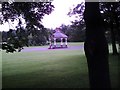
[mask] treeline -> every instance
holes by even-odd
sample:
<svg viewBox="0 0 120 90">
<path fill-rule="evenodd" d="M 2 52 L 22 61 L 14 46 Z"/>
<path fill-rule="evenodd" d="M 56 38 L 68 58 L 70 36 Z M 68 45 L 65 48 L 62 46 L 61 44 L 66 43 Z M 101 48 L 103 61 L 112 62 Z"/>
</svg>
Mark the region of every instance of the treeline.
<svg viewBox="0 0 120 90">
<path fill-rule="evenodd" d="M 27 30 L 20 28 L 22 29 L 13 30 L 11 29 L 8 31 L 7 32 L 5 31 L 0 32 L 2 36 L 2 40 L 1 40 L 2 42 L 13 43 L 14 45 L 15 41 L 18 42 L 20 41 L 22 43 L 19 45 L 26 46 L 37 46 L 48 45 L 49 43 L 49 36 L 53 34 L 56 31 L 54 30 L 49 29 L 45 28 L 44 28 L 40 30 Z M 67 35 L 68 37 L 68 42 L 84 42 L 85 40 L 85 31 L 86 27 L 85 24 L 76 25 L 75 21 L 72 25 L 67 25 L 69 26 L 63 25 L 61 25 L 61 32 Z M 111 43 L 112 41 L 110 28 L 106 28 L 106 32 L 105 34 L 108 42 Z M 116 35 L 115 37 L 116 39 L 116 43 L 118 40 L 118 35 Z"/>
<path fill-rule="evenodd" d="M 39 46 L 48 44 L 48 39 L 49 41 L 48 36 L 49 30 L 45 29 L 39 30 L 35 30 L 31 31 L 22 29 L 14 30 L 10 29 L 10 30 L 6 32 L 7 31 L 3 31 L 1 32 L 2 36 L 2 42 L 5 43 L 15 44 L 15 43 L 19 44 L 17 43 L 18 41 L 20 45 L 23 46 Z"/>
<path fill-rule="evenodd" d="M 30 30 L 25 30 L 21 28 L 21 29 L 14 30 L 10 29 L 9 31 L 4 31 L 0 32 L 2 36 L 2 42 L 4 43 L 8 43 L 15 44 L 17 41 L 18 43 L 19 41 L 20 45 L 24 46 L 28 45 L 26 46 L 37 46 L 48 45 L 49 43 L 49 39 L 50 35 L 51 35 L 56 31 L 54 30 L 49 29 L 45 28 L 44 28 L 40 30 L 32 30 L 28 31 Z M 76 27 L 72 25 L 73 26 L 68 26 L 62 25 L 61 28 L 61 32 L 67 35 L 68 37 L 68 41 L 71 42 L 83 42 L 85 39 L 85 27 L 81 28 L 83 29 L 76 28 Z"/>
</svg>

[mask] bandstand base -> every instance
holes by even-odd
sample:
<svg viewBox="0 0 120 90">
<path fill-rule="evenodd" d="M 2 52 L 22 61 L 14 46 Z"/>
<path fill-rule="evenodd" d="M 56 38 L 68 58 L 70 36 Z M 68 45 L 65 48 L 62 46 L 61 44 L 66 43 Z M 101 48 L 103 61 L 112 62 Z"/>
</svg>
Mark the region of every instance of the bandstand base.
<svg viewBox="0 0 120 90">
<path fill-rule="evenodd" d="M 52 48 L 52 46 L 47 49 L 57 49 L 68 48 L 68 46 L 63 46 L 59 47 L 55 46 L 56 47 L 53 46 Z"/>
</svg>

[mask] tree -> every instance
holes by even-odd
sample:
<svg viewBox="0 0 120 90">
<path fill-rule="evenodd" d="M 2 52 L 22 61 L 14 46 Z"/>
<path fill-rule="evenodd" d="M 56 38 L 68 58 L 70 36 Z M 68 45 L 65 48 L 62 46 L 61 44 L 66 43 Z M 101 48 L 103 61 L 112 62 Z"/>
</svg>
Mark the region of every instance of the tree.
<svg viewBox="0 0 120 90">
<path fill-rule="evenodd" d="M 68 36 L 70 37 L 67 39 L 73 42 L 74 41 L 80 41 L 78 42 L 82 41 L 82 43 L 85 39 L 85 23 L 83 18 L 83 14 L 85 9 L 85 4 L 86 3 L 82 2 L 81 3 L 76 5 L 75 7 L 71 8 L 69 12 L 68 13 L 69 17 L 75 17 L 76 19 L 70 23 L 72 23 L 72 25 L 70 25 L 69 30 L 70 28 L 69 32 L 70 32 Z"/>
<path fill-rule="evenodd" d="M 110 82 L 109 70 L 108 57 L 108 47 L 106 39 L 104 33 L 105 31 L 104 30 L 103 19 L 101 17 L 99 7 L 99 3 L 97 2 L 85 2 L 85 8 L 84 17 L 86 25 L 86 38 L 84 46 L 85 53 L 87 60 L 89 73 L 90 87 L 93 88 L 109 88 L 111 87 Z"/>
<path fill-rule="evenodd" d="M 4 22 L 8 22 L 9 19 L 13 21 L 16 19 L 20 19 L 19 18 L 21 15 L 23 19 L 24 17 L 26 24 L 26 29 L 31 32 L 32 32 L 32 30 L 36 27 L 40 29 L 42 29 L 45 27 L 41 24 L 41 20 L 45 14 L 50 14 L 52 11 L 54 7 L 51 3 L 52 2 L 14 2 L 11 4 L 10 4 L 7 2 L 3 2 L 2 5 L 2 10 L 3 20 Z M 11 43 L 5 43 L 7 44 L 3 44 L 3 48 L 6 50 L 7 50 L 9 49 L 5 49 L 10 47 L 8 47 L 9 45 L 11 48 Z M 20 41 L 15 43 L 18 43 L 15 45 L 18 45 L 17 47 L 20 48 L 18 47 L 22 48 L 19 46 L 21 41 L 23 44 L 24 42 L 22 40 L 24 39 L 21 39 L 17 41 Z M 21 31 L 22 29 L 21 25 L 21 21 L 19 20 L 18 28 L 19 30 L 17 31 Z M 17 49 L 13 47 L 15 46 L 14 45 L 16 44 L 12 43 L 13 49 Z M 14 40 L 12 41 L 15 41 L 14 38 L 10 38 Z M 19 39 L 18 37 L 17 39 Z M 7 48 L 4 48 L 5 47 Z"/>
<path fill-rule="evenodd" d="M 68 41 L 73 42 L 84 42 L 85 38 L 85 23 L 81 23 L 81 21 L 75 21 L 71 23 L 73 24 L 71 25 L 65 25 L 63 24 L 59 27 L 61 28 L 61 32 L 62 32 L 68 36 Z"/>
<path fill-rule="evenodd" d="M 109 27 L 111 30 L 110 29 L 111 33 L 111 38 L 113 51 L 113 55 L 114 55 L 118 54 L 116 44 L 117 40 L 118 41 L 120 40 L 116 38 L 119 38 L 120 34 L 119 33 L 119 26 L 120 22 L 119 24 L 120 17 L 119 19 L 120 14 L 119 16 L 120 10 L 119 12 L 120 4 L 120 3 L 116 2 L 108 2 L 110 3 L 104 2 L 106 3 L 100 3 L 100 7 L 103 12 L 102 15 L 104 19 L 104 20 L 107 24 L 107 29 Z"/>
</svg>

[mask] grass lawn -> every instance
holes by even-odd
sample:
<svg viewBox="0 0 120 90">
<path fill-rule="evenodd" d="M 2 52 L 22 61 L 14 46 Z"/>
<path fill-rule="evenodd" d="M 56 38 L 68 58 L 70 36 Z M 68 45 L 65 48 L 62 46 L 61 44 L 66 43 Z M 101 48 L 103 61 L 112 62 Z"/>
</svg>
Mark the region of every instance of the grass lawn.
<svg viewBox="0 0 120 90">
<path fill-rule="evenodd" d="M 89 82 L 87 64 L 86 57 L 85 57 L 83 48 L 81 49 L 82 48 L 78 49 L 61 49 L 49 50 L 39 51 L 21 52 L 9 53 L 9 54 L 2 51 L 2 84 L 3 88 L 89 88 Z M 118 61 L 117 56 L 114 56 L 110 55 L 110 61 L 109 59 L 110 67 L 110 73 L 111 77 L 112 87 L 117 87 L 118 85 Z M 75 46 L 83 46 L 83 43 L 70 43 L 69 45 L 70 47 Z M 44 48 L 48 48 L 48 46 L 44 46 Z M 33 48 L 35 47 L 31 47 L 29 48 Z"/>
</svg>

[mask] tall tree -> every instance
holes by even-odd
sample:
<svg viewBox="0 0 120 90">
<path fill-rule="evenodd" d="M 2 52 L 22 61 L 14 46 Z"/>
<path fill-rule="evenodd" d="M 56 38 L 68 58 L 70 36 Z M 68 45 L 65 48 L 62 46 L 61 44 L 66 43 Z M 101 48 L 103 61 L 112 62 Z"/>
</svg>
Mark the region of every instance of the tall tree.
<svg viewBox="0 0 120 90">
<path fill-rule="evenodd" d="M 84 46 L 85 53 L 87 60 L 89 73 L 90 87 L 93 88 L 109 88 L 111 87 L 110 82 L 109 70 L 108 57 L 108 47 L 106 39 L 104 34 L 103 19 L 101 17 L 99 7 L 99 3 L 97 2 L 85 2 L 85 8 L 84 17 L 86 25 L 86 40 Z"/>
</svg>

